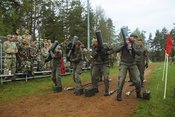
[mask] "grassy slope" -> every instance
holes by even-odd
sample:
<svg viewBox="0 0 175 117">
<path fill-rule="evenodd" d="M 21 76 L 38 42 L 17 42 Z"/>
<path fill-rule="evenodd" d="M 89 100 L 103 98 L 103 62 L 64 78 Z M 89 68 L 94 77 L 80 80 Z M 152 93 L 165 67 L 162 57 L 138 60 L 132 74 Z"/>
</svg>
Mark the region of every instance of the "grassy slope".
<svg viewBox="0 0 175 117">
<path fill-rule="evenodd" d="M 150 79 L 148 83 L 147 90 L 148 88 L 151 92 L 151 98 L 148 102 L 148 100 L 140 100 L 137 107 L 135 114 L 134 112 L 134 117 L 175 117 L 175 96 L 174 92 L 175 84 L 175 79 L 174 75 L 175 71 L 175 65 L 169 65 L 168 74 L 167 88 L 167 92 L 166 99 L 163 99 L 164 91 L 164 81 L 162 81 L 163 69 L 163 64 L 157 63 L 157 67 L 156 68 L 153 72 L 150 77 Z"/>
</svg>

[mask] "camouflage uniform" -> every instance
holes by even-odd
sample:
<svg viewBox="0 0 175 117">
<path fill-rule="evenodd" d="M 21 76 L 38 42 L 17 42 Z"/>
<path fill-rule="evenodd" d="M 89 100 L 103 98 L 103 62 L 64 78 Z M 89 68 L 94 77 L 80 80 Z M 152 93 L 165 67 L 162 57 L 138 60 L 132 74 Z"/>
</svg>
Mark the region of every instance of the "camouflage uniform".
<svg viewBox="0 0 175 117">
<path fill-rule="evenodd" d="M 120 78 L 118 83 L 117 96 L 117 100 L 120 101 L 123 99 L 121 98 L 122 94 L 123 86 L 124 84 L 127 72 L 128 69 L 131 74 L 132 80 L 135 85 L 137 97 L 140 98 L 141 96 L 141 92 L 140 81 L 137 77 L 138 71 L 138 69 L 136 65 L 135 56 L 136 54 L 139 55 L 142 53 L 138 50 L 137 51 L 137 46 L 133 41 L 131 44 L 131 48 L 126 44 L 121 46 L 117 48 L 116 47 L 114 51 L 119 52 L 121 52 L 120 73 Z"/>
<path fill-rule="evenodd" d="M 31 47 L 29 47 L 29 58 L 31 65 L 30 69 L 31 73 L 31 75 L 35 75 L 33 73 L 34 69 L 33 71 L 34 65 L 34 64 L 37 60 L 38 54 L 38 50 L 36 46 L 35 47 L 35 43 L 33 40 L 31 43 Z"/>
<path fill-rule="evenodd" d="M 16 71 L 16 54 L 18 51 L 16 44 L 8 39 L 8 41 L 5 41 L 3 45 L 4 45 L 4 49 L 3 47 L 5 53 L 4 66 L 4 74 L 9 74 L 9 72 L 10 70 L 13 75 Z M 8 38 L 12 38 L 12 36 L 8 36 Z"/>
<path fill-rule="evenodd" d="M 108 96 L 110 95 L 109 92 L 109 55 L 111 54 L 107 54 L 107 53 L 103 55 L 100 55 L 100 54 L 97 49 L 97 47 L 94 47 L 92 51 L 92 55 L 93 59 L 92 64 L 92 85 L 96 93 L 97 91 L 98 93 L 98 85 L 99 77 L 100 79 L 103 75 L 104 77 L 104 86 L 105 84 L 104 92 L 104 96 Z M 110 49 L 106 46 L 103 47 L 105 48 L 104 51 L 108 51 Z M 102 60 L 102 56 L 105 57 L 105 60 Z"/>
<path fill-rule="evenodd" d="M 25 33 L 25 35 L 23 35 L 23 38 L 25 38 L 28 45 L 30 46 L 31 40 L 32 40 L 32 36 L 30 35 L 28 30 L 26 30 Z"/>
<path fill-rule="evenodd" d="M 21 72 L 28 73 L 31 69 L 31 65 L 29 57 L 29 48 L 26 41 L 25 39 L 23 39 L 21 40 L 24 41 L 25 40 L 25 41 L 24 43 L 23 41 L 19 47 L 19 55 L 21 63 L 20 70 Z"/>
<path fill-rule="evenodd" d="M 55 86 L 53 90 L 54 92 L 58 92 L 62 91 L 62 86 L 61 79 L 60 74 L 61 76 L 61 63 L 62 53 L 61 48 L 58 44 L 54 52 L 50 51 L 51 53 L 52 59 L 53 57 L 52 62 L 52 66 L 53 64 L 52 68 L 52 72 L 51 76 L 53 83 L 54 81 Z"/>
<path fill-rule="evenodd" d="M 143 87 L 144 75 L 145 67 L 149 66 L 148 65 L 148 53 L 147 55 L 148 52 L 146 48 L 142 45 L 140 45 L 138 49 L 140 49 L 141 53 L 141 55 L 140 56 L 136 55 L 135 60 L 136 60 L 136 64 L 138 68 L 140 76 L 141 84 Z"/>
<path fill-rule="evenodd" d="M 71 55 L 70 61 L 71 61 L 73 69 L 73 79 L 76 84 L 75 90 L 77 90 L 82 89 L 82 85 L 80 77 L 81 71 L 82 73 L 83 58 L 82 52 L 81 48 L 76 48 L 76 46 L 72 54 Z M 78 45 L 76 44 L 80 42 L 78 42 L 74 45 Z"/>
</svg>

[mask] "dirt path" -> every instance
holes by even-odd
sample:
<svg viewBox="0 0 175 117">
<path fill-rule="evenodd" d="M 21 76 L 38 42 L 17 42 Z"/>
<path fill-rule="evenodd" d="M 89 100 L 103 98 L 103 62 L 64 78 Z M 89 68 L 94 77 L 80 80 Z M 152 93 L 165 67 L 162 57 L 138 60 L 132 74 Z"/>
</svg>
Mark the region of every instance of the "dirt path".
<svg viewBox="0 0 175 117">
<path fill-rule="evenodd" d="M 119 102 L 115 101 L 116 93 L 112 95 L 107 97 L 103 96 L 103 93 L 104 85 L 100 85 L 99 88 L 99 93 L 92 97 L 79 96 L 75 96 L 73 95 L 73 91 L 64 91 L 60 93 L 55 94 L 50 92 L 51 93 L 40 95 L 36 95 L 25 97 L 19 100 L 13 102 L 2 104 L 0 106 L 0 116 L 3 117 L 131 117 L 135 109 L 137 100 L 136 96 L 134 91 L 128 98 L 124 93 L 131 90 L 135 87 L 130 87 L 129 84 L 131 83 L 126 82 L 124 87 L 123 96 L 123 101 Z M 111 75 L 112 80 L 110 83 L 110 89 L 116 89 L 117 85 L 117 74 L 112 76 Z M 155 66 L 151 65 L 150 64 L 149 69 L 146 70 L 145 78 L 149 81 L 148 77 L 154 67 Z M 145 85 L 148 83 L 147 81 Z"/>
</svg>

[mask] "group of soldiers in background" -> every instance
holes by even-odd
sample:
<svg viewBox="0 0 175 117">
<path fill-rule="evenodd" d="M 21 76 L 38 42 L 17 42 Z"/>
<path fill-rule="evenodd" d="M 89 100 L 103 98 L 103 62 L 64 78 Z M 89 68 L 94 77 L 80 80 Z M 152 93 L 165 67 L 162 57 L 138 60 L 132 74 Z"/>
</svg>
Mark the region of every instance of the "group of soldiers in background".
<svg viewBox="0 0 175 117">
<path fill-rule="evenodd" d="M 33 69 L 35 64 L 37 64 L 37 70 L 50 70 L 50 64 L 45 64 L 44 61 L 48 53 L 48 49 L 49 49 L 51 45 L 51 41 L 49 40 L 44 40 L 40 42 L 33 40 L 31 35 L 30 35 L 28 30 L 26 30 L 24 35 L 20 35 L 20 31 L 17 29 L 16 33 L 13 35 L 7 35 L 7 40 L 3 43 L 4 61 L 4 74 L 8 74 L 23 73 L 28 73 L 31 75 L 33 75 Z"/>
</svg>

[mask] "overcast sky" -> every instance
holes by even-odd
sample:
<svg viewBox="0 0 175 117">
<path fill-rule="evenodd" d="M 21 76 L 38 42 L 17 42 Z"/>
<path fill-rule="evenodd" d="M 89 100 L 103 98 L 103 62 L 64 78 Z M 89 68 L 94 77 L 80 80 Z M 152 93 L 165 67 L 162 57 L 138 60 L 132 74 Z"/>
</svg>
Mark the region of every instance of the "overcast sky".
<svg viewBox="0 0 175 117">
<path fill-rule="evenodd" d="M 157 29 L 161 30 L 164 26 L 165 27 L 170 31 L 173 27 L 174 29 L 175 25 L 172 24 L 175 23 L 175 0 L 90 0 L 91 7 L 94 9 L 98 6 L 102 6 L 101 7 L 103 10 L 104 8 L 105 16 L 111 18 L 113 21 L 115 28 L 116 26 L 116 31 L 120 29 L 123 26 L 127 26 L 133 31 L 137 28 L 139 28 L 142 32 L 142 30 L 146 31 L 146 35 L 148 38 L 149 33 L 152 33 L 154 37 L 154 35 L 156 30 Z"/>
</svg>

